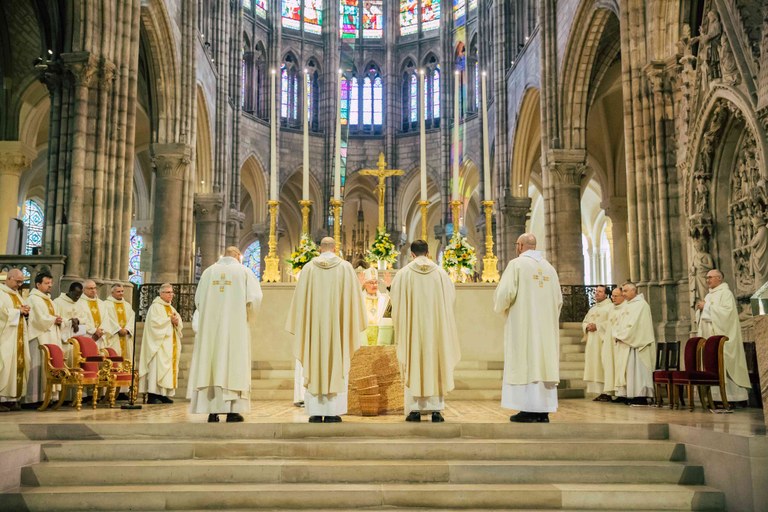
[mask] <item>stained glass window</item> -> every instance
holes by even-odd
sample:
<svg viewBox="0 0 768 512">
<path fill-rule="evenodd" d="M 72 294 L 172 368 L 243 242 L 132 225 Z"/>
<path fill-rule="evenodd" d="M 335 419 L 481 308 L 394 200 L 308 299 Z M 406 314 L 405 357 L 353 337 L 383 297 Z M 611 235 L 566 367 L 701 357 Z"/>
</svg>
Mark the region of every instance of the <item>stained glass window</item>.
<svg viewBox="0 0 768 512">
<path fill-rule="evenodd" d="M 359 121 L 359 90 L 358 81 L 357 77 L 353 76 L 350 81 L 350 101 L 349 118 L 349 122 L 351 126 L 356 126 Z"/>
<path fill-rule="evenodd" d="M 242 2 L 243 10 L 250 11 L 252 10 L 253 6 L 253 1 L 251 0 L 243 0 Z"/>
<path fill-rule="evenodd" d="M 349 111 L 350 87 L 349 82 L 346 77 L 342 77 L 341 82 L 341 123 L 346 124 L 349 118 Z"/>
<path fill-rule="evenodd" d="M 27 200 L 24 204 L 25 213 L 22 220 L 27 230 L 25 245 L 25 255 L 32 255 L 35 249 L 39 249 L 42 245 L 42 241 L 44 221 L 44 213 L 39 204 L 32 200 Z"/>
<path fill-rule="evenodd" d="M 291 112 L 293 121 L 298 119 L 298 76 L 294 73 L 292 80 L 293 96 L 292 94 L 293 103 Z"/>
<path fill-rule="evenodd" d="M 260 281 L 261 277 L 261 251 L 260 242 L 256 240 L 246 248 L 243 254 L 243 264 L 253 272 Z"/>
<path fill-rule="evenodd" d="M 267 0 L 254 0 L 253 2 L 255 14 L 262 18 L 266 18 L 267 6 Z"/>
<path fill-rule="evenodd" d="M 441 115 L 440 106 L 440 71 L 438 66 L 433 72 L 432 80 L 433 82 L 432 92 L 433 100 L 433 119 L 439 119 Z"/>
<path fill-rule="evenodd" d="M 246 84 L 247 68 L 245 56 L 244 52 L 242 52 L 241 61 L 241 108 L 245 110 L 246 102 Z"/>
<path fill-rule="evenodd" d="M 473 10 L 473 9 L 477 8 L 477 0 L 469 0 L 469 7 L 468 5 L 469 10 Z"/>
<path fill-rule="evenodd" d="M 365 77 L 363 83 L 363 124 L 367 126 L 372 124 L 373 110 L 373 92 L 372 81 L 370 77 Z"/>
<path fill-rule="evenodd" d="M 323 0 L 305 0 L 304 9 L 304 28 L 305 32 L 316 34 L 321 34 L 323 17 L 322 14 Z"/>
<path fill-rule="evenodd" d="M 400 31 L 401 35 L 406 35 L 416 33 L 418 29 L 418 0 L 400 0 Z"/>
<path fill-rule="evenodd" d="M 439 23 L 441 11 L 441 0 L 422 0 L 422 30 L 427 31 L 439 28 Z"/>
<path fill-rule="evenodd" d="M 343 38 L 357 38 L 360 30 L 360 20 L 358 0 L 340 0 L 340 36 Z"/>
<path fill-rule="evenodd" d="M 453 0 L 454 26 L 457 27 L 464 25 L 466 17 L 466 9 L 465 0 Z"/>
<path fill-rule="evenodd" d="M 141 252 L 144 246 L 143 243 L 143 237 L 137 234 L 136 228 L 131 228 L 130 233 L 129 262 L 129 281 L 135 284 L 139 285 L 143 283 L 143 272 L 141 271 L 140 260 Z"/>
<path fill-rule="evenodd" d="M 282 24 L 283 26 L 291 29 L 300 30 L 301 26 L 300 22 L 301 0 L 282 0 Z"/>
<path fill-rule="evenodd" d="M 410 115 L 409 119 L 412 124 L 418 121 L 418 80 L 416 74 L 412 73 L 410 77 L 410 92 L 409 90 L 410 106 L 409 104 Z"/>
<path fill-rule="evenodd" d="M 376 76 L 373 83 L 373 123 L 375 127 L 381 127 L 383 123 L 383 83 L 380 76 Z"/>
<path fill-rule="evenodd" d="M 474 62 L 474 82 L 475 92 L 474 96 L 475 106 L 475 110 L 480 111 L 481 101 L 480 73 L 479 66 L 479 62 Z"/>
<path fill-rule="evenodd" d="M 289 106 L 289 81 L 288 72 L 284 64 L 281 70 L 281 118 L 288 118 Z"/>
<path fill-rule="evenodd" d="M 363 3 L 362 24 L 363 34 L 363 38 L 381 38 L 383 34 L 383 4 L 382 0 L 364 0 Z"/>
</svg>

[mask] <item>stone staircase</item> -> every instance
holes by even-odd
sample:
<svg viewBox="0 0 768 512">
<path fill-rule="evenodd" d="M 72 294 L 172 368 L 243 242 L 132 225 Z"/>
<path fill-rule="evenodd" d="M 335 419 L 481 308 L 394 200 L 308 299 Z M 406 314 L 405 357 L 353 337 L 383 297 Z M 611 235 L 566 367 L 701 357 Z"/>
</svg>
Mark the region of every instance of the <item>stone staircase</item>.
<svg viewBox="0 0 768 512">
<path fill-rule="evenodd" d="M 0 439 L 31 439 L 41 443 L 41 462 L 21 469 L 21 491 L 0 496 L 3 510 L 57 511 L 70 510 L 225 510 L 247 509 L 312 510 L 472 509 L 495 510 L 724 510 L 724 496 L 719 490 L 706 486 L 702 467 L 685 463 L 685 446 L 669 440 L 667 424 L 546 424 L 474 423 L 469 424 L 343 423 L 335 425 L 299 423 L 280 424 L 130 423 L 85 422 L 77 424 L 5 425 L 0 428 Z"/>
<path fill-rule="evenodd" d="M 448 396 L 448 400 L 500 400 L 503 368 L 503 361 L 461 361 L 455 372 L 455 388 Z M 561 326 L 560 335 L 560 370 L 561 380 L 558 390 L 558 398 L 583 398 L 586 385 L 583 380 L 584 358 L 584 345 L 581 341 L 581 323 L 566 323 Z M 252 366 L 252 400 L 293 400 L 294 364 L 290 361 L 263 361 L 255 360 Z M 190 327 L 185 327 L 179 369 L 177 396 L 182 397 L 186 395 L 188 371 L 190 364 L 194 338 L 194 334 Z M 140 338 L 143 327 L 140 323 L 137 329 Z"/>
</svg>

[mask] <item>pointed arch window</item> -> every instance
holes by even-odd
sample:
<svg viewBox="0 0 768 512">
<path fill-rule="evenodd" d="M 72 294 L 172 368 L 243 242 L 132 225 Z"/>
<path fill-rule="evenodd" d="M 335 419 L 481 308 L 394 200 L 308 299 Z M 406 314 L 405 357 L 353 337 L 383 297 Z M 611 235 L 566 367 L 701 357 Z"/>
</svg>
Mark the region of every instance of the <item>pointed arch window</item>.
<svg viewBox="0 0 768 512">
<path fill-rule="evenodd" d="M 281 70 L 281 89 L 280 110 L 281 124 L 284 126 L 298 128 L 300 122 L 298 114 L 299 86 L 299 81 L 298 72 L 295 59 L 291 56 L 287 56 Z"/>
<path fill-rule="evenodd" d="M 143 283 L 144 274 L 141 270 L 141 252 L 144 247 L 143 237 L 137 233 L 137 229 L 133 226 L 130 231 L 129 258 L 129 267 L 128 271 L 129 277 L 129 281 L 135 284 L 139 285 Z"/>
<path fill-rule="evenodd" d="M 309 124 L 309 129 L 314 132 L 319 131 L 319 94 L 320 90 L 319 83 L 319 74 L 314 64 L 310 62 L 308 69 L 308 73 L 306 86 L 307 96 L 305 100 L 308 106 Z"/>
<path fill-rule="evenodd" d="M 425 126 L 427 129 L 439 127 L 441 114 L 441 103 L 440 99 L 441 87 L 440 81 L 441 77 L 440 67 L 435 56 L 430 56 L 425 63 L 425 89 L 426 111 Z"/>
<path fill-rule="evenodd" d="M 247 247 L 243 253 L 243 265 L 248 268 L 256 275 L 257 279 L 261 280 L 261 250 L 260 241 L 256 240 Z"/>
<path fill-rule="evenodd" d="M 25 251 L 24 254 L 28 255 L 37 254 L 42 246 L 43 237 L 44 215 L 42 207 L 36 202 L 32 200 L 27 200 L 24 204 L 24 216 L 22 220 L 26 229 Z"/>
<path fill-rule="evenodd" d="M 265 120 L 269 118 L 269 109 L 268 105 L 269 89 L 269 79 L 267 75 L 266 51 L 263 45 L 260 41 L 254 51 L 254 75 L 253 79 L 254 87 L 254 97 L 253 101 L 254 111 L 257 117 Z"/>
<path fill-rule="evenodd" d="M 464 72 L 462 78 L 467 78 L 463 88 L 463 98 L 466 104 L 462 112 L 470 113 L 474 113 L 478 112 L 478 107 L 480 103 L 479 69 L 477 39 L 477 35 L 471 41 L 469 54 L 466 58 Z"/>
<path fill-rule="evenodd" d="M 406 132 L 414 130 L 418 127 L 419 113 L 419 82 L 418 77 L 412 62 L 409 62 L 403 75 L 402 84 L 402 131 Z"/>
</svg>

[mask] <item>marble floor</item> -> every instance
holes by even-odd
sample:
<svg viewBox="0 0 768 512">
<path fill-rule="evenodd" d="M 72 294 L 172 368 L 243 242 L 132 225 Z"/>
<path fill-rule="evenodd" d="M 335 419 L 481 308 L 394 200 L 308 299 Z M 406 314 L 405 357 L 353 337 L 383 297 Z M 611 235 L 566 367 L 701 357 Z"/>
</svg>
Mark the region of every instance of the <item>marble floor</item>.
<svg viewBox="0 0 768 512">
<path fill-rule="evenodd" d="M 594 402 L 588 399 L 569 399 L 560 401 L 558 412 L 550 415 L 551 421 L 561 423 L 663 423 L 693 426 L 714 431 L 745 436 L 766 436 L 766 429 L 762 409 L 740 408 L 726 414 L 705 411 L 698 407 L 694 411 L 652 407 L 640 407 Z M 69 423 L 92 422 L 179 423 L 201 423 L 206 421 L 206 415 L 190 414 L 186 400 L 178 399 L 172 405 L 143 405 L 142 409 L 136 410 L 109 409 L 100 405 L 95 411 L 87 405 L 79 412 L 67 407 L 40 412 L 34 410 L 0 413 L 0 423 Z M 506 423 L 512 411 L 502 409 L 497 401 L 447 401 L 444 413 L 447 422 L 466 423 Z M 308 421 L 303 409 L 286 401 L 252 401 L 250 413 L 245 414 L 246 422 L 257 423 L 300 423 Z M 363 423 L 395 423 L 403 421 L 403 415 L 397 414 L 376 417 L 344 416 L 344 422 Z"/>
</svg>

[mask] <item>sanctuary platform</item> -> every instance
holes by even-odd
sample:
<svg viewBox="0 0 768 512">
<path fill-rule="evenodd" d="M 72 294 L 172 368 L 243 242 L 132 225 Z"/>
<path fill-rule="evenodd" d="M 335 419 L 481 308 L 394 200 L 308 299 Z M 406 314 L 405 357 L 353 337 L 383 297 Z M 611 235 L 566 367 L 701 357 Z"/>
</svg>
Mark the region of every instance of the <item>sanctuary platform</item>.
<svg viewBox="0 0 768 512">
<path fill-rule="evenodd" d="M 559 412 L 551 416 L 551 424 L 512 424 L 497 401 L 447 401 L 446 424 L 405 423 L 402 414 L 370 418 L 346 416 L 341 424 L 309 424 L 302 410 L 285 401 L 254 401 L 244 424 L 207 424 L 205 415 L 189 415 L 186 402 L 178 399 L 174 405 L 152 405 L 136 411 L 104 408 L 39 412 L 23 411 L 0 414 L 0 482 L 7 493 L 0 495 L 0 510 L 528 510 L 710 510 L 755 511 L 768 509 L 768 443 L 761 409 L 739 409 L 728 415 L 598 403 L 585 399 L 562 400 Z"/>
</svg>

